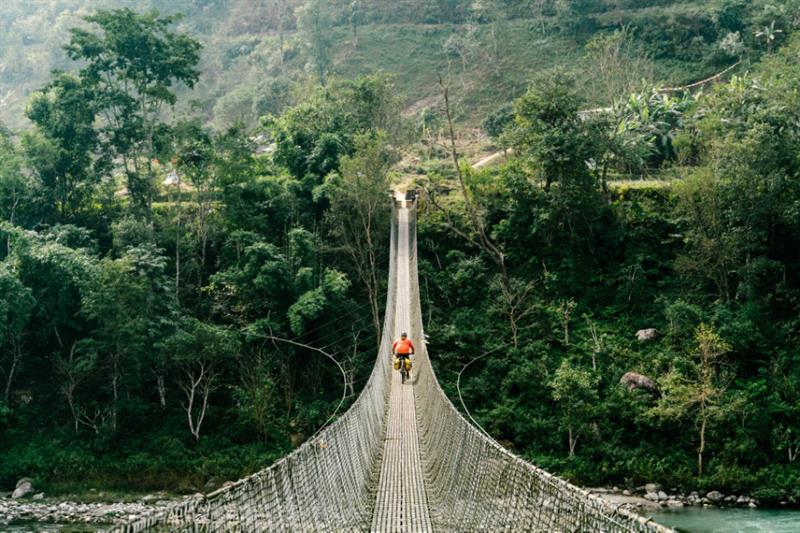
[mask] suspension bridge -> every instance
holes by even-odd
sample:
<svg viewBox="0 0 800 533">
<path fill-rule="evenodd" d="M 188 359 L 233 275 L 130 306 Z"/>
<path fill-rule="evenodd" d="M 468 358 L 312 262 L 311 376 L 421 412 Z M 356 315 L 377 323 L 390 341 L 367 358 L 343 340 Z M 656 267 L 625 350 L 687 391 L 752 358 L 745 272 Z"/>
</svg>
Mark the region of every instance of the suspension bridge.
<svg viewBox="0 0 800 533">
<path fill-rule="evenodd" d="M 617 507 L 513 455 L 463 417 L 442 391 L 431 365 L 425 344 L 417 272 L 416 205 L 399 195 L 394 201 L 388 286 L 383 334 L 376 361 L 368 382 L 350 409 L 317 435 L 273 465 L 211 494 L 195 496 L 113 528 L 112 533 L 167 532 L 368 531 L 388 533 L 442 531 L 621 532 L 666 532 L 670 530 L 624 508 Z M 412 381 L 401 384 L 398 372 L 393 371 L 389 355 L 392 342 L 404 330 L 418 344 Z"/>
</svg>

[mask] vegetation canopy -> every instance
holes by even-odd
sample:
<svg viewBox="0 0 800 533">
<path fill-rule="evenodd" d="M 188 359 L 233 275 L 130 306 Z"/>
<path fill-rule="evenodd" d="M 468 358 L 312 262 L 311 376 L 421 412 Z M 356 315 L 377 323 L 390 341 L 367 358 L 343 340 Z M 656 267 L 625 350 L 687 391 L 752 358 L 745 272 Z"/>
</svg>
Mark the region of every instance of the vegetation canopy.
<svg viewBox="0 0 800 533">
<path fill-rule="evenodd" d="M 569 1 L 367 0 L 245 2 L 234 0 L 55 0 L 48 2 L 6 1 L 0 14 L 0 296 L 0 486 L 30 476 L 50 493 L 90 487 L 131 490 L 205 491 L 269 465 L 315 433 L 335 412 L 343 392 L 350 403 L 366 383 L 381 330 L 393 188 L 418 190 L 420 296 L 434 364 L 447 394 L 460 393 L 472 416 L 501 443 L 543 468 L 585 485 L 606 484 L 633 487 L 652 481 L 689 491 L 717 489 L 775 503 L 800 499 L 800 106 L 800 3 L 728 0 Z"/>
</svg>

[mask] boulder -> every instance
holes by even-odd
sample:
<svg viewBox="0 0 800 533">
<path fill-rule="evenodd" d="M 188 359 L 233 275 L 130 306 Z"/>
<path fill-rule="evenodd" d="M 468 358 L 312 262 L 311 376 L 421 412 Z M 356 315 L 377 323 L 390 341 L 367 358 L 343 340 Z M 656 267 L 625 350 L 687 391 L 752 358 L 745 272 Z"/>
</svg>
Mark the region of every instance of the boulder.
<svg viewBox="0 0 800 533">
<path fill-rule="evenodd" d="M 17 482 L 16 487 L 12 494 L 12 499 L 19 499 L 27 496 L 33 493 L 34 491 L 33 485 L 31 480 L 27 478 L 22 478 Z"/>
<path fill-rule="evenodd" d="M 45 496 L 44 493 L 37 493 L 39 494 L 35 494 L 32 498 L 34 500 L 43 500 Z"/>
<path fill-rule="evenodd" d="M 755 502 L 751 501 L 748 503 L 748 507 L 751 508 L 757 508 L 758 506 Z"/>
<path fill-rule="evenodd" d="M 659 490 L 658 495 L 659 500 L 668 500 L 669 498 L 669 496 L 664 492 Z"/>
<path fill-rule="evenodd" d="M 634 372 L 626 372 L 620 380 L 620 384 L 626 387 L 628 391 L 638 390 L 642 390 L 655 397 L 659 396 L 660 394 L 658 387 L 654 380 L 644 375 Z M 646 487 L 652 485 L 658 485 L 656 484 L 647 484 Z M 659 484 L 659 491 L 661 488 Z"/>
<path fill-rule="evenodd" d="M 671 499 L 666 502 L 668 507 L 675 508 L 679 508 L 684 507 L 684 503 L 682 501 L 674 499 Z"/>
<path fill-rule="evenodd" d="M 657 483 L 649 483 L 644 486 L 644 491 L 647 492 L 654 492 L 656 493 L 662 490 L 662 485 L 661 485 Z"/>
<path fill-rule="evenodd" d="M 654 328 L 647 328 L 645 329 L 641 329 L 636 332 L 636 337 L 639 342 L 644 342 L 656 339 L 660 333 Z"/>
<path fill-rule="evenodd" d="M 721 502 L 724 498 L 724 495 L 718 491 L 711 491 L 706 494 L 706 498 L 711 502 L 716 504 Z"/>
<path fill-rule="evenodd" d="M 654 492 L 647 492 L 644 497 L 649 500 L 655 502 L 659 501 L 659 497 L 658 493 Z"/>
<path fill-rule="evenodd" d="M 625 496 L 631 496 L 631 494 L 630 490 L 626 489 L 622 491 L 622 494 Z"/>
<path fill-rule="evenodd" d="M 306 438 L 305 434 L 301 432 L 294 432 L 289 435 L 290 441 L 294 448 L 298 447 L 305 442 Z"/>
</svg>

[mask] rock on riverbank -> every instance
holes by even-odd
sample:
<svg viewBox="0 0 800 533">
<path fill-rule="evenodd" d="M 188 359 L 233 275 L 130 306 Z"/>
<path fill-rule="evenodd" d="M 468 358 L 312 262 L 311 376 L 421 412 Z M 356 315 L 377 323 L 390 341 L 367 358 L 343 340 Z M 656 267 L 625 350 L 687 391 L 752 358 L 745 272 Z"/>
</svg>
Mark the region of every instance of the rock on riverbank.
<svg viewBox="0 0 800 533">
<path fill-rule="evenodd" d="M 33 522 L 85 524 L 114 524 L 157 512 L 173 502 L 167 500 L 134 502 L 130 503 L 93 503 L 26 501 L 8 498 L 0 498 L 0 526 L 7 525 L 17 522 Z"/>
<path fill-rule="evenodd" d="M 725 495 L 717 491 L 711 491 L 704 495 L 694 491 L 689 494 L 682 494 L 674 490 L 665 493 L 660 484 L 648 484 L 633 490 L 623 490 L 605 488 L 587 489 L 592 493 L 596 494 L 614 505 L 620 505 L 629 509 L 642 511 L 659 507 L 682 507 L 686 506 L 725 507 L 743 507 L 756 508 L 760 504 L 757 500 L 744 495 Z"/>
</svg>

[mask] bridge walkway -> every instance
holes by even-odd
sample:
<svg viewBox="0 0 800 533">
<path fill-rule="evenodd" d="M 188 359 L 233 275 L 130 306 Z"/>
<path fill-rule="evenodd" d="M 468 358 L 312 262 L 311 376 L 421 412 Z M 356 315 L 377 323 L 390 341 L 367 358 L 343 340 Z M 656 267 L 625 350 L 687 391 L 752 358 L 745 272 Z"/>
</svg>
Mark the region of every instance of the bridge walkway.
<svg viewBox="0 0 800 533">
<path fill-rule="evenodd" d="M 412 380 L 402 384 L 398 372 L 392 372 L 386 433 L 382 457 L 381 472 L 371 530 L 375 532 L 420 532 L 432 530 L 419 447 L 419 434 L 417 424 L 416 407 Z M 396 297 L 394 339 L 402 333 L 410 330 L 409 226 L 408 221 L 408 209 L 401 207 L 398 214 L 397 290 Z"/>
</svg>

